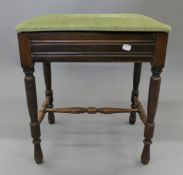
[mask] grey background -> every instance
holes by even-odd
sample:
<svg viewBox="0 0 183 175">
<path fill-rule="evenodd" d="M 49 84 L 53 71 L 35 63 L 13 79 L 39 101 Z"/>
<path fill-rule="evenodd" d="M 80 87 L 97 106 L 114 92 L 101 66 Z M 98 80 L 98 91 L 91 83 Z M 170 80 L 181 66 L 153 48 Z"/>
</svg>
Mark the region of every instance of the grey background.
<svg viewBox="0 0 183 175">
<path fill-rule="evenodd" d="M 183 173 L 182 163 L 183 159 L 182 146 L 183 146 L 182 137 L 183 133 L 182 128 L 182 115 L 183 95 L 182 91 L 183 85 L 182 78 L 183 72 L 182 68 L 183 60 L 181 56 L 183 38 L 182 31 L 183 24 L 182 20 L 183 14 L 182 8 L 183 4 L 183 0 L 127 0 L 97 0 L 65 0 L 59 1 L 37 0 L 30 1 L 26 0 L 4 1 L 0 0 L 0 80 L 1 84 L 0 91 L 0 109 L 1 113 L 0 118 L 0 142 L 1 146 L 0 153 L 0 174 L 17 174 L 24 173 L 31 174 L 35 173 L 44 174 L 108 174 L 112 175 L 121 174 L 165 174 L 179 174 Z M 128 119 L 127 114 L 119 115 L 114 115 L 114 117 L 102 115 L 88 115 L 84 114 L 77 117 L 70 115 L 58 115 L 56 124 L 50 127 L 45 120 L 42 126 L 43 151 L 45 156 L 45 161 L 43 165 L 39 166 L 35 165 L 32 159 L 32 145 L 28 127 L 29 119 L 26 105 L 23 80 L 24 76 L 20 67 L 15 25 L 31 17 L 49 13 L 140 13 L 157 19 L 172 26 L 172 30 L 169 37 L 169 41 L 167 53 L 166 66 L 162 74 L 162 82 L 159 106 L 156 121 L 157 122 L 154 142 L 152 148 L 152 156 L 151 163 L 147 166 L 142 166 L 139 162 L 139 158 L 142 150 L 143 130 L 142 124 L 138 121 L 136 125 L 132 127 L 127 124 Z M 128 106 L 130 103 L 130 99 L 132 84 L 132 71 L 133 65 L 114 63 L 110 64 L 104 63 L 99 64 L 93 63 L 65 63 L 63 64 L 53 64 L 53 85 L 55 101 L 55 106 L 109 106 Z M 149 78 L 151 74 L 149 64 L 143 64 L 142 77 L 140 87 L 140 98 L 145 104 L 147 98 Z M 38 95 L 38 101 L 40 106 L 44 98 L 44 85 L 42 73 L 42 65 L 37 64 L 35 72 Z"/>
</svg>

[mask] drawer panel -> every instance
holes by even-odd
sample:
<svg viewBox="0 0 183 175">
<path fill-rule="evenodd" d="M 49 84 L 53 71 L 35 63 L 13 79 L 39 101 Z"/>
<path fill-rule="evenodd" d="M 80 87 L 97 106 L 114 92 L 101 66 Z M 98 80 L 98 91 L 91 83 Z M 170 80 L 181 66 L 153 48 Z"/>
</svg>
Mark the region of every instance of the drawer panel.
<svg viewBox="0 0 183 175">
<path fill-rule="evenodd" d="M 140 60 L 150 62 L 154 56 L 155 48 L 155 33 L 138 33 L 100 32 L 92 32 L 94 33 L 86 32 L 54 32 L 50 33 L 50 32 L 41 33 L 37 32 L 38 33 L 30 33 L 30 44 L 32 57 L 34 61 L 60 61 L 69 62 L 73 60 L 73 62 L 78 62 L 82 61 L 87 62 L 95 61 L 100 62 L 100 61 L 105 62 L 111 61 L 128 61 Z"/>
<path fill-rule="evenodd" d="M 77 53 L 77 52 L 81 53 L 81 52 L 85 53 L 90 52 L 88 53 L 95 52 L 117 52 L 122 54 L 127 52 L 132 54 L 137 53 L 153 53 L 154 51 L 155 46 L 154 43 L 150 43 L 142 42 L 143 43 L 137 42 L 133 42 L 127 41 L 129 42 L 117 41 L 112 42 L 110 41 L 99 41 L 101 42 L 95 41 L 90 42 L 86 41 L 82 41 L 82 43 L 78 41 L 73 42 L 67 41 L 57 42 L 51 41 L 50 43 L 50 41 L 46 43 L 42 42 L 35 42 L 31 43 L 31 48 L 32 52 L 63 52 L 63 54 L 71 53 L 72 52 Z"/>
</svg>

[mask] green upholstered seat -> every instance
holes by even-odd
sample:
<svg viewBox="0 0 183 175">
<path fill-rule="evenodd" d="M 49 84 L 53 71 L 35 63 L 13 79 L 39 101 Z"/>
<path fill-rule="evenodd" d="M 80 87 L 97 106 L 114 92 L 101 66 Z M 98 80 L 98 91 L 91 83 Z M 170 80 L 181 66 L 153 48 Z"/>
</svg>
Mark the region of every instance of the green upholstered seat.
<svg viewBox="0 0 183 175">
<path fill-rule="evenodd" d="M 142 32 L 169 32 L 171 29 L 171 27 L 158 21 L 146 16 L 138 14 L 49 14 L 47 15 L 35 17 L 24 22 L 18 25 L 17 24 L 16 30 L 18 33 L 23 32 L 50 31 L 130 31 L 135 32 L 133 31 Z"/>
</svg>

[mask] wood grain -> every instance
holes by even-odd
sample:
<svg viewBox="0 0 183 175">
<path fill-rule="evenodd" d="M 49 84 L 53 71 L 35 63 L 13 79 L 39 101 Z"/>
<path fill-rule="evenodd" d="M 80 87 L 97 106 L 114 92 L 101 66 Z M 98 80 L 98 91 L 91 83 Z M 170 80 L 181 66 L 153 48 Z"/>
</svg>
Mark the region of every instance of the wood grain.
<svg viewBox="0 0 183 175">
<path fill-rule="evenodd" d="M 136 112 L 139 110 L 135 109 L 121 108 L 120 108 L 103 107 L 103 108 L 90 107 L 86 108 L 78 107 L 69 107 L 67 108 L 49 108 L 51 109 L 47 108 L 46 110 L 47 112 L 51 112 L 66 113 L 76 114 L 83 113 L 93 114 L 100 113 L 106 114 L 119 113 L 126 113 L 134 111 Z"/>
</svg>

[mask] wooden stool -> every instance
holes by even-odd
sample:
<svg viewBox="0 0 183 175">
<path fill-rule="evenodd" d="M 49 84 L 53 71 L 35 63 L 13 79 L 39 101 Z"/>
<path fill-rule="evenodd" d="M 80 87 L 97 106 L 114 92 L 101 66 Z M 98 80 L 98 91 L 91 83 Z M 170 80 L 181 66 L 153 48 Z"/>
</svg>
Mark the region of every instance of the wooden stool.
<svg viewBox="0 0 183 175">
<path fill-rule="evenodd" d="M 44 118 L 46 111 L 48 114 L 48 120 L 51 125 L 55 122 L 54 112 L 65 113 L 73 113 L 71 114 L 86 113 L 92 114 L 99 113 L 107 114 L 116 113 L 130 113 L 129 123 L 134 124 L 136 120 L 136 113 L 138 113 L 142 122 L 145 126 L 144 137 L 144 146 L 141 157 L 142 164 L 147 164 L 150 159 L 150 145 L 154 130 L 154 120 L 157 107 L 161 80 L 160 75 L 164 66 L 168 36 L 168 32 L 172 29 L 170 27 L 151 18 L 136 14 L 50 14 L 28 20 L 17 26 L 16 30 L 18 34 L 19 48 L 21 61 L 21 65 L 25 74 L 25 85 L 28 109 L 29 109 L 31 134 L 34 146 L 34 156 L 36 163 L 42 163 L 43 156 L 40 144 L 40 123 Z M 107 107 L 99 108 L 93 107 L 85 108 L 79 107 L 57 108 L 53 108 L 53 93 L 51 83 L 51 62 L 133 62 L 134 66 L 133 89 L 131 99 L 131 108 L 115 108 Z M 151 63 L 151 67 L 152 75 L 150 79 L 149 94 L 148 100 L 147 115 L 141 103 L 138 98 L 139 91 L 138 90 L 140 80 L 141 68 L 143 62 Z M 46 99 L 42 105 L 38 112 L 35 79 L 33 74 L 34 70 L 34 64 L 38 62 L 43 63 L 44 74 L 46 89 Z"/>
</svg>

